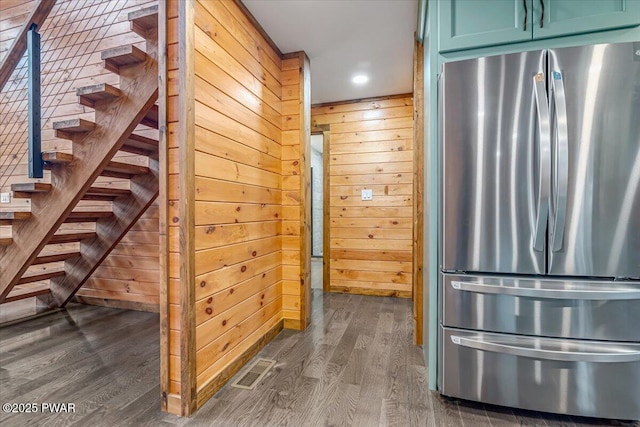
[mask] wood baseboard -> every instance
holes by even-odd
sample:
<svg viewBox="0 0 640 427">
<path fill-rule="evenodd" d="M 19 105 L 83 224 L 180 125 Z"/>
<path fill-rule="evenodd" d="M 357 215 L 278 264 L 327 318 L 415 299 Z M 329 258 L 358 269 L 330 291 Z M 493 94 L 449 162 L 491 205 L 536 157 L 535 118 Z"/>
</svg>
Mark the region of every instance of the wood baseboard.
<svg viewBox="0 0 640 427">
<path fill-rule="evenodd" d="M 199 408 L 227 383 L 237 372 L 245 366 L 247 362 L 255 356 L 260 351 L 283 330 L 284 321 L 280 320 L 266 333 L 227 367 L 198 391 L 197 396 L 197 403 L 196 407 Z"/>
<path fill-rule="evenodd" d="M 96 298 L 96 297 L 79 296 L 77 295 L 73 297 L 73 302 L 85 304 L 130 310 L 150 312 L 159 313 L 159 304 L 126 301 L 113 299 Z"/>
<path fill-rule="evenodd" d="M 357 295 L 376 296 L 392 297 L 405 298 L 412 298 L 412 292 L 410 291 L 386 290 L 382 289 L 381 290 L 373 289 L 359 288 L 355 288 L 339 286 L 331 286 L 328 292 L 351 294 Z"/>
<path fill-rule="evenodd" d="M 162 408 L 163 412 L 171 413 L 171 414 L 179 416 L 183 416 L 182 411 L 181 399 L 180 395 L 176 394 L 168 394 L 167 396 L 166 411 L 164 405 Z"/>
<path fill-rule="evenodd" d="M 297 319 L 284 319 L 284 329 L 300 330 L 298 331 L 305 330 L 303 329 L 301 320 Z"/>
</svg>

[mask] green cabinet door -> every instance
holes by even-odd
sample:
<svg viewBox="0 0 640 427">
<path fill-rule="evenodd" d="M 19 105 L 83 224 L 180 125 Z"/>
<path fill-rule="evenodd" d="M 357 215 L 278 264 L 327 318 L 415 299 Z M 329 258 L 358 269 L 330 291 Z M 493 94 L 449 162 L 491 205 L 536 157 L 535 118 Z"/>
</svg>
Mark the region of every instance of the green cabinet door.
<svg viewBox="0 0 640 427">
<path fill-rule="evenodd" d="M 640 0 L 533 0 L 533 38 L 537 39 L 592 32 L 611 29 L 629 27 L 640 25 Z"/>
<path fill-rule="evenodd" d="M 438 29 L 439 51 L 443 52 L 457 50 L 531 40 L 532 36 L 532 2 L 537 0 L 440 0 L 436 2 L 438 10 Z M 525 29 L 525 16 L 527 20 Z"/>
</svg>

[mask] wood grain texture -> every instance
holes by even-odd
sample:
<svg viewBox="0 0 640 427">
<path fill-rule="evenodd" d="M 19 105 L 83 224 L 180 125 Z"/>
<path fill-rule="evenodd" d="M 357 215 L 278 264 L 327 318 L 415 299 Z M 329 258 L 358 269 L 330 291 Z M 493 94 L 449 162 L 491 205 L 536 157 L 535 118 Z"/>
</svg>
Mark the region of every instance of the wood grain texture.
<svg viewBox="0 0 640 427">
<path fill-rule="evenodd" d="M 329 179 L 325 178 L 323 184 L 323 255 L 322 278 L 322 289 L 326 292 L 330 292 L 330 278 L 331 260 L 330 253 L 331 225 L 332 221 L 330 214 L 330 200 L 332 193 Z M 323 144 L 323 153 L 329 153 L 331 145 L 331 134 L 329 125 L 322 126 Z M 323 156 L 323 177 L 329 177 L 330 156 Z"/>
<path fill-rule="evenodd" d="M 170 379 L 169 372 L 170 348 L 169 310 L 170 298 L 169 292 L 170 282 L 168 235 L 169 216 L 169 196 L 168 163 L 167 157 L 168 151 L 168 124 L 167 120 L 168 98 L 168 46 L 169 42 L 168 25 L 168 6 L 166 1 L 158 3 L 158 75 L 159 79 L 158 98 L 159 102 L 158 123 L 159 136 L 158 140 L 159 188 L 158 202 L 159 208 L 158 230 L 159 256 L 159 304 L 158 309 L 160 321 L 160 335 L 159 339 L 160 357 L 160 387 L 161 397 L 160 406 L 162 411 L 169 412 Z"/>
<path fill-rule="evenodd" d="M 72 142 L 74 155 L 72 162 L 67 165 L 52 165 L 56 170 L 51 191 L 46 193 L 35 193 L 31 198 L 31 209 L 33 217 L 30 221 L 15 225 L 13 229 L 13 245 L 5 248 L 2 254 L 6 263 L 1 266 L 0 285 L 3 296 L 25 271 L 46 244 L 64 241 L 53 235 L 63 222 L 65 217 L 71 212 L 97 177 L 104 174 L 103 170 L 112 167 L 119 170 L 126 165 L 142 172 L 149 169 L 135 165 L 112 162 L 112 158 L 157 98 L 157 65 L 153 56 L 148 56 L 146 61 L 121 73 L 121 91 L 129 95 L 111 103 L 109 110 L 96 110 L 97 127 L 85 136 L 75 137 Z"/>
<path fill-rule="evenodd" d="M 196 352 L 195 319 L 195 249 L 196 245 L 195 228 L 195 111 L 194 107 L 195 91 L 194 31 L 195 25 L 195 0 L 179 1 L 178 25 L 179 37 L 179 92 L 178 121 L 180 172 L 180 197 L 179 252 L 182 258 L 179 270 L 181 287 L 180 294 L 180 376 L 181 415 L 188 416 L 197 409 L 197 392 L 195 356 Z M 172 111 L 168 110 L 168 116 L 172 116 Z"/>
<path fill-rule="evenodd" d="M 261 31 L 237 2 L 193 1 L 194 13 L 194 36 L 191 47 L 195 62 L 190 77 L 194 79 L 194 184 L 189 183 L 181 177 L 178 184 L 194 189 L 194 223 L 189 226 L 193 233 L 193 248 L 186 255 L 194 260 L 194 269 L 195 355 L 190 359 L 196 374 L 197 406 L 202 405 L 257 351 L 282 327 L 282 235 L 292 230 L 283 218 L 283 201 L 293 199 L 283 196 L 282 129 L 285 123 L 281 114 L 282 66 L 279 52 L 275 52 Z M 182 166 L 171 148 L 168 156 L 169 170 L 181 170 Z M 182 227 L 185 220 L 182 212 L 176 213 L 170 206 L 169 215 Z M 172 251 L 177 252 L 174 239 Z M 176 235 L 170 228 L 169 235 Z"/>
<path fill-rule="evenodd" d="M 42 91 L 43 149 L 71 153 L 72 142 L 57 139 L 53 130 L 53 122 L 79 117 L 88 121 L 95 121 L 95 111 L 78 104 L 76 88 L 102 84 L 119 87 L 118 77 L 102 68 L 99 51 L 132 42 L 141 49 L 145 48 L 145 40 L 129 31 L 126 13 L 154 4 L 155 0 L 108 1 L 96 3 L 58 0 L 43 25 L 39 28 L 42 38 Z M 0 141 L 0 191 L 8 192 L 12 183 L 39 184 L 27 178 L 26 155 L 27 140 L 26 111 L 26 56 L 23 56 L 0 96 Z M 151 267 L 148 261 L 157 260 L 158 243 L 150 243 L 157 234 L 157 214 L 150 209 L 123 239 L 116 249 L 124 251 L 128 247 L 138 246 L 141 260 L 149 271 L 157 270 L 157 266 Z M 22 23 L 26 21 L 37 2 L 24 1 L 17 5 L 13 0 L 0 2 L 0 56 L 7 52 Z M 100 280 L 90 279 L 80 291 L 80 295 L 98 295 L 102 301 L 113 301 L 117 305 L 124 301 L 135 300 L 144 295 L 133 294 L 128 290 L 133 283 L 106 279 L 103 268 L 99 267 L 96 274 L 100 274 Z M 105 209 L 103 202 L 115 199 L 117 191 L 128 191 L 128 185 L 117 180 L 99 177 L 95 186 L 114 192 L 114 195 L 89 195 L 79 203 L 83 210 Z M 158 279 L 145 283 L 148 302 L 158 301 Z M 1 205 L 10 209 L 19 207 L 30 209 L 29 200 L 16 198 L 21 194 L 17 193 L 10 205 Z M 139 162 L 143 158 L 124 153 L 116 155 L 120 162 Z M 156 140 L 156 132 L 139 125 L 135 131 Z M 120 273 L 132 272 L 131 266 L 119 265 Z M 45 170 L 44 184 L 50 182 L 50 172 Z M 108 256 L 106 264 L 114 260 Z"/>
<path fill-rule="evenodd" d="M 158 314 L 72 304 L 65 310 L 0 328 L 0 359 L 4 362 L 0 397 L 3 401 L 30 402 L 46 397 L 47 401 L 76 403 L 76 411 L 72 413 L 50 413 L 0 414 L 0 424 L 18 427 L 41 425 L 110 426 L 267 426 L 284 425 L 317 426 L 357 425 L 518 427 L 535 425 L 547 427 L 638 426 L 637 422 L 626 423 L 615 420 L 589 419 L 520 410 L 446 398 L 428 390 L 426 369 L 420 348 L 413 344 L 411 301 L 401 299 L 325 293 L 314 289 L 312 323 L 304 332 L 284 330 L 259 351 L 255 357 L 274 359 L 278 362 L 253 391 L 231 387 L 226 379 L 237 379 L 231 375 L 219 383 L 227 383 L 190 418 L 178 417 L 160 411 L 158 375 L 158 334 L 148 333 L 158 329 Z M 166 403 L 172 413 L 180 401 L 175 394 L 168 394 Z"/>
<path fill-rule="evenodd" d="M 425 132 L 424 113 L 424 46 L 416 40 L 414 50 L 414 136 L 414 174 L 413 197 L 414 201 L 413 224 L 413 287 L 412 291 L 414 322 L 414 342 L 418 345 L 423 345 L 423 324 L 424 320 L 423 309 L 423 276 L 424 254 L 424 220 L 423 216 L 424 208 L 424 139 Z"/>
<path fill-rule="evenodd" d="M 282 142 L 283 147 L 282 164 L 283 188 L 283 233 L 286 237 L 283 241 L 283 280 L 290 285 L 283 288 L 283 303 L 285 327 L 304 330 L 308 324 L 310 311 L 311 236 L 310 151 L 310 137 L 311 129 L 309 60 L 304 52 L 295 52 L 284 55 L 282 63 L 283 85 L 283 106 L 282 127 L 283 131 Z"/>
<path fill-rule="evenodd" d="M 15 37 L 11 46 L 6 55 L 3 56 L 0 66 L 0 92 L 4 88 L 10 77 L 27 48 L 27 34 L 33 24 L 39 28 L 44 23 L 56 2 L 56 0 L 38 0 L 34 6 L 30 16 L 22 26 L 19 32 Z"/>
<path fill-rule="evenodd" d="M 312 125 L 328 129 L 330 136 L 325 157 L 328 161 L 326 172 L 329 194 L 325 193 L 328 233 L 326 237 L 329 246 L 326 251 L 328 276 L 324 281 L 329 291 L 369 295 L 411 297 L 413 293 L 414 197 L 414 158 L 413 99 L 410 94 L 367 100 L 312 106 Z M 372 189 L 373 201 L 361 201 L 362 189 Z M 399 261 L 403 264 L 394 264 L 389 261 Z M 389 270 L 393 265 L 397 270 Z"/>
</svg>

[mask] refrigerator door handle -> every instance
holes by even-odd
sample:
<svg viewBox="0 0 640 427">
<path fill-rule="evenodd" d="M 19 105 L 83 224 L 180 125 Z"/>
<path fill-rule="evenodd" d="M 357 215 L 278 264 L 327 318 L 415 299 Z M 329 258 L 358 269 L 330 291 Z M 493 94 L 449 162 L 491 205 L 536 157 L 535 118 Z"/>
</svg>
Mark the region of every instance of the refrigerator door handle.
<svg viewBox="0 0 640 427">
<path fill-rule="evenodd" d="M 551 237 L 552 241 L 552 251 L 557 252 L 562 249 L 567 207 L 568 177 L 569 160 L 568 162 L 569 149 L 566 98 L 562 74 L 558 71 L 552 71 L 552 84 L 553 98 L 555 107 L 557 134 L 555 171 L 555 198 L 554 200 L 555 212 L 553 216 L 553 224 Z"/>
<path fill-rule="evenodd" d="M 549 199 L 551 167 L 551 147 L 550 118 L 546 87 L 545 86 L 545 74 L 540 72 L 533 77 L 533 85 L 537 116 L 539 136 L 539 184 L 537 202 L 537 212 L 534 231 L 533 232 L 533 246 L 536 251 L 544 251 L 546 226 L 549 210 Z"/>
<path fill-rule="evenodd" d="M 604 288 L 602 287 L 590 289 L 589 288 L 577 289 L 519 287 L 506 285 L 495 285 L 489 284 L 458 281 L 451 281 L 451 287 L 456 290 L 484 294 L 509 295 L 516 297 L 525 297 L 541 299 L 597 300 L 640 300 L 640 289 L 619 288 L 619 289 Z"/>
<path fill-rule="evenodd" d="M 588 349 L 564 350 L 560 350 L 549 348 L 533 348 L 515 345 L 489 341 L 481 337 L 466 337 L 455 335 L 451 335 L 451 341 L 457 345 L 478 350 L 506 354 L 516 356 L 533 358 L 543 360 L 565 361 L 572 362 L 592 362 L 609 363 L 632 362 L 640 361 L 640 350 L 636 349 L 626 348 L 615 349 L 613 344 L 614 351 L 602 348 L 603 346 L 594 346 Z M 533 339 L 535 345 L 539 345 L 538 339 Z M 531 338 L 522 343 L 531 342 Z M 561 344 L 556 347 L 561 347 Z"/>
</svg>

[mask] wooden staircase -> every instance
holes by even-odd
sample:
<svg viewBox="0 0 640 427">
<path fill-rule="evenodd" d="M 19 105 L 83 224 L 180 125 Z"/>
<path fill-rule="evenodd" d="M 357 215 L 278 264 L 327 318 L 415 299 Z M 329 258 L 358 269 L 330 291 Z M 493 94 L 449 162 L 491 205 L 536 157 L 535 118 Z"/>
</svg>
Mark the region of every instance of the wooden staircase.
<svg viewBox="0 0 640 427">
<path fill-rule="evenodd" d="M 12 185 L 13 198 L 29 198 L 32 212 L 0 212 L 0 225 L 11 225 L 11 237 L 0 238 L 0 304 L 36 296 L 40 303 L 52 308 L 64 307 L 157 197 L 159 189 L 158 176 L 158 141 L 131 132 L 140 124 L 158 129 L 158 110 L 155 104 L 158 96 L 157 41 L 157 5 L 128 14 L 131 29 L 146 39 L 146 52 L 132 46 L 124 46 L 103 51 L 101 55 L 106 69 L 120 76 L 119 88 L 105 83 L 77 88 L 78 102 L 95 110 L 95 122 L 78 118 L 52 124 L 57 137 L 71 140 L 72 154 L 60 152 L 41 153 L 46 168 L 51 170 L 51 183 L 21 183 Z M 77 204 L 84 200 L 109 202 L 111 210 L 83 210 Z M 145 165 L 122 162 L 113 158 L 120 151 L 145 157 Z M 94 224 L 89 231 L 63 231 L 61 225 L 83 223 Z M 123 184 L 119 187 L 103 186 L 95 182 L 98 177 L 110 177 Z"/>
</svg>

